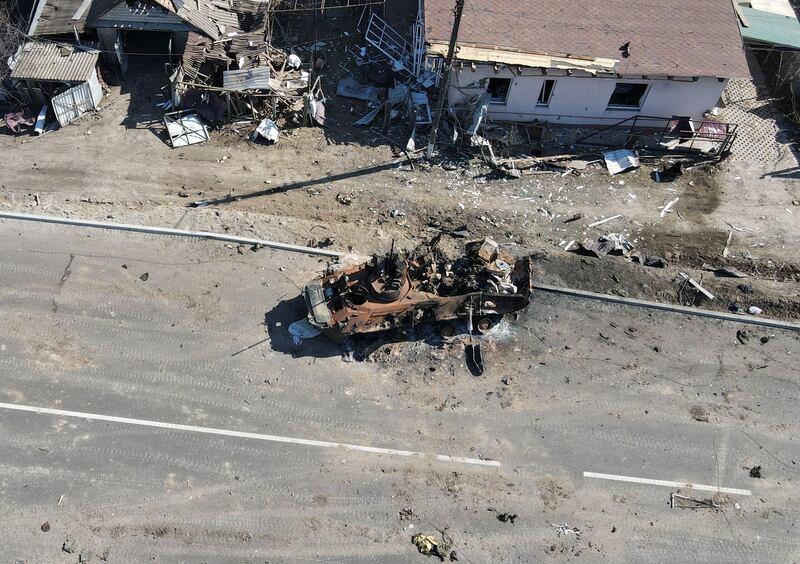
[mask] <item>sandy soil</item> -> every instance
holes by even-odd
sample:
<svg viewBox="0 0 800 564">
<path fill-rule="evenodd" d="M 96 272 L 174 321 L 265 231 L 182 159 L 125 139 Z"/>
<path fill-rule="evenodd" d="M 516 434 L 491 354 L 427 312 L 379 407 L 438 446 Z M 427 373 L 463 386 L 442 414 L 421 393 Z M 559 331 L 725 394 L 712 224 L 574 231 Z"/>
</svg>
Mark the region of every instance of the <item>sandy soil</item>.
<svg viewBox="0 0 800 564">
<path fill-rule="evenodd" d="M 479 159 L 457 156 L 432 164 L 419 159 L 412 169 L 404 155 L 393 150 L 388 139 L 400 140 L 401 127 L 361 129 L 350 124 L 366 111 L 362 102 L 333 97 L 328 104 L 329 121 L 325 128 L 285 128 L 278 145 L 268 146 L 250 142 L 251 125 L 214 131 L 208 144 L 172 149 L 166 143 L 156 103 L 163 100 L 164 76 L 132 58 L 131 73 L 122 86 L 111 87 L 100 111 L 42 137 L 1 135 L 0 146 L 4 159 L 0 198 L 0 208 L 191 228 L 215 229 L 306 244 L 334 237 L 333 247 L 366 254 L 388 248 L 393 238 L 402 246 L 410 246 L 439 232 L 465 228 L 472 237 L 490 235 L 515 252 L 536 254 L 539 282 L 631 296 L 687 303 L 697 301 L 693 292 L 685 292 L 679 272 L 690 274 L 718 297 L 702 305 L 717 309 L 761 307 L 766 316 L 800 318 L 800 189 L 791 175 L 769 176 L 771 171 L 797 167 L 796 161 L 773 164 L 724 162 L 717 168 L 694 169 L 672 183 L 657 183 L 651 178 L 652 166 L 612 177 L 598 164 L 572 174 L 539 174 L 516 179 L 495 176 Z M 640 251 L 661 256 L 669 263 L 666 269 L 646 268 L 615 255 L 599 259 L 562 251 L 567 242 L 594 239 L 608 233 L 623 233 Z M 716 278 L 711 270 L 729 265 L 749 275 L 746 279 Z M 333 63 L 324 83 L 330 96 L 344 70 Z M 330 60 L 349 61 L 342 45 L 332 46 Z M 619 218 L 592 228 L 589 223 L 619 214 Z M 677 197 L 671 212 L 660 218 L 661 208 Z M 207 200 L 209 207 L 191 208 L 192 201 Z M 580 212 L 582 220 L 564 222 Z M 729 237 L 728 257 L 722 257 Z"/>
</svg>

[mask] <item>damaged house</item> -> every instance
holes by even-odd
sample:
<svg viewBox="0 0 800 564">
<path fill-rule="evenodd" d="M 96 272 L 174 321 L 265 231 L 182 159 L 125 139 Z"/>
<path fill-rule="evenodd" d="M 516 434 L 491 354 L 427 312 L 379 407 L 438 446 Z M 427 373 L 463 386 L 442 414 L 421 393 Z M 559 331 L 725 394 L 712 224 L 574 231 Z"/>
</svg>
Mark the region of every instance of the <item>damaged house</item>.
<svg viewBox="0 0 800 564">
<path fill-rule="evenodd" d="M 496 121 L 541 122 L 583 125 L 610 125 L 641 116 L 701 119 L 715 108 L 729 78 L 750 77 L 734 7 L 729 0 L 706 0 L 688 5 L 680 0 L 649 2 L 638 0 L 589 0 L 578 5 L 550 0 L 530 0 L 523 3 L 510 0 L 468 0 L 460 24 L 455 55 L 447 93 L 450 107 L 467 103 L 483 93 L 488 97 L 488 116 Z M 452 0 L 423 0 L 427 57 L 446 57 L 454 18 Z"/>
</svg>

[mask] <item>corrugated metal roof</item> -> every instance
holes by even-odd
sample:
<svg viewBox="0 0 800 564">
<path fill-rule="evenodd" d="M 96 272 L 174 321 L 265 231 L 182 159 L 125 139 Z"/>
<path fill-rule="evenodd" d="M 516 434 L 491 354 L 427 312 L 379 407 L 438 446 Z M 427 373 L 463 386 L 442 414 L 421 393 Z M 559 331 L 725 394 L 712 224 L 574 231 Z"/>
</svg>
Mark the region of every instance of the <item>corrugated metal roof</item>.
<svg viewBox="0 0 800 564">
<path fill-rule="evenodd" d="M 753 9 L 745 6 L 739 6 L 739 10 L 747 20 L 748 26 L 744 27 L 740 21 L 740 29 L 744 40 L 780 46 L 791 47 L 800 49 L 800 24 L 796 17 L 789 17 Z"/>
<path fill-rule="evenodd" d="M 191 29 L 190 25 L 174 13 L 167 10 L 160 5 L 146 0 L 137 0 L 132 2 L 121 2 L 113 6 L 104 13 L 88 22 L 88 27 L 108 27 L 124 29 L 140 29 L 170 31 L 185 31 Z"/>
<path fill-rule="evenodd" d="M 795 12 L 789 0 L 749 0 L 750 7 L 754 9 L 790 17 L 796 17 Z"/>
<path fill-rule="evenodd" d="M 39 0 L 36 12 L 28 32 L 29 36 L 65 34 L 73 32 L 73 24 L 80 33 L 84 30 L 85 15 L 74 22 L 72 18 L 81 6 L 83 0 Z"/>
<path fill-rule="evenodd" d="M 261 89 L 265 90 L 269 88 L 270 67 L 257 67 L 252 69 L 227 71 L 223 71 L 223 84 L 224 88 L 237 91 Z"/>
<path fill-rule="evenodd" d="M 11 74 L 13 79 L 23 79 L 49 81 L 82 82 L 89 80 L 98 60 L 99 51 L 95 50 L 81 51 L 76 50 L 71 46 L 63 46 L 53 43 L 28 42 L 24 46 Z"/>
</svg>

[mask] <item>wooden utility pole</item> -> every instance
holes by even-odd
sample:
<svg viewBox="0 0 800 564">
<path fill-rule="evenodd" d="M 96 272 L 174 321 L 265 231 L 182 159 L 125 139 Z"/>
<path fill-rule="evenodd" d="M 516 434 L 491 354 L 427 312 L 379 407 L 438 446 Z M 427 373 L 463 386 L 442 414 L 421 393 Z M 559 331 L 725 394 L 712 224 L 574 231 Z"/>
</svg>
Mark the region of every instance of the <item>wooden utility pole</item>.
<svg viewBox="0 0 800 564">
<path fill-rule="evenodd" d="M 465 0 L 456 0 L 456 4 L 454 10 L 454 21 L 451 33 L 447 56 L 445 62 L 443 75 L 439 91 L 439 95 L 438 104 L 431 131 L 429 143 L 427 149 L 426 157 L 429 161 L 433 156 L 437 132 L 444 108 L 453 61 L 459 28 L 464 6 Z"/>
</svg>

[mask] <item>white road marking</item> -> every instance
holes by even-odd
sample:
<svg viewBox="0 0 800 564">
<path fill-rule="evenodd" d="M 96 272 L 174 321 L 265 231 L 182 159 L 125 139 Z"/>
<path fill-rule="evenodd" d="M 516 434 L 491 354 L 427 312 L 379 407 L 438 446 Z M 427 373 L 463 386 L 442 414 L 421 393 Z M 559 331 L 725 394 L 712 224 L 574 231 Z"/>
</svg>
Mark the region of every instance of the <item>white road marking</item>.
<svg viewBox="0 0 800 564">
<path fill-rule="evenodd" d="M 669 481 L 608 474 L 589 472 L 583 472 L 584 477 L 635 483 L 661 486 L 677 488 L 684 488 L 697 490 L 748 496 L 752 495 L 751 490 L 733 488 L 719 487 L 711 485 L 697 484 L 686 482 Z"/>
<path fill-rule="evenodd" d="M 150 427 L 233 437 L 326 448 L 338 448 L 374 454 L 381 454 L 397 456 L 425 458 L 431 456 L 422 452 L 392 449 L 351 444 L 289 437 L 197 426 L 88 413 L 6 403 L 0 402 L 0 409 L 28 412 L 47 415 L 53 415 Z M 444 462 L 451 462 L 485 466 L 500 467 L 501 463 L 497 461 L 437 454 L 434 459 Z"/>
</svg>

